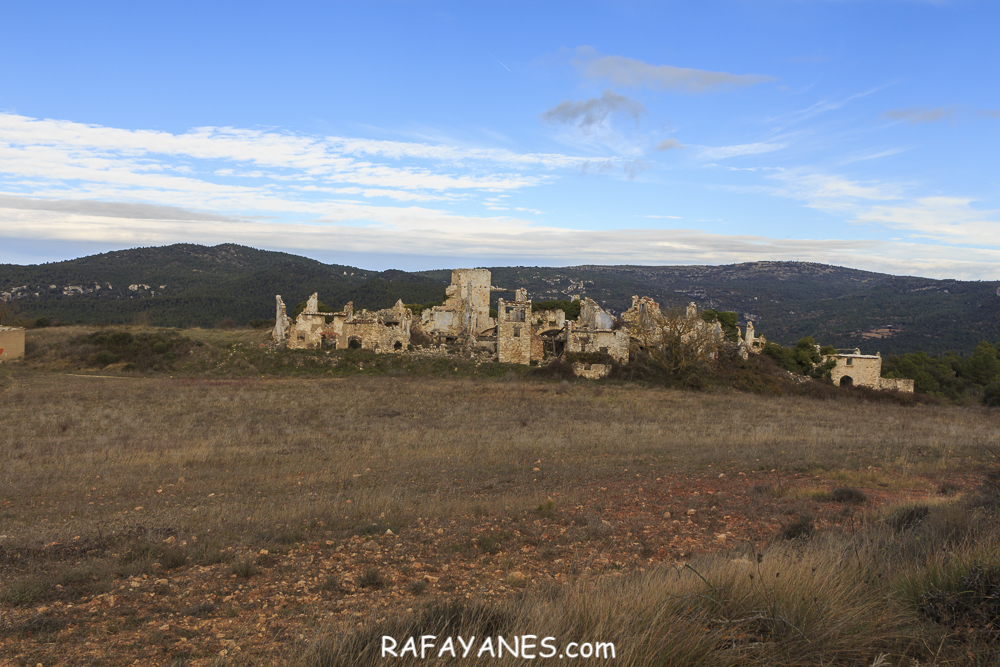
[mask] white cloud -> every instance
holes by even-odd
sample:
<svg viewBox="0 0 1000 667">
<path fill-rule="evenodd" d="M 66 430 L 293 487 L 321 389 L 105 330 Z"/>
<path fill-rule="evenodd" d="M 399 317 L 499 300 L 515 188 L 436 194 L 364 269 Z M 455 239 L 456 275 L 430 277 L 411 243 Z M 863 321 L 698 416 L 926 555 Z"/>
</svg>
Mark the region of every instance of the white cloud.
<svg viewBox="0 0 1000 667">
<path fill-rule="evenodd" d="M 359 195 L 409 201 L 449 200 L 470 193 L 516 191 L 552 181 L 554 169 L 579 169 L 590 159 L 558 154 L 520 154 L 506 150 L 310 136 L 272 131 L 205 127 L 178 134 L 156 131 L 123 129 L 0 113 L 0 187 L 18 194 L 72 198 L 132 199 L 197 208 L 314 211 L 320 194 L 338 188 L 362 188 Z"/>
<path fill-rule="evenodd" d="M 915 237 L 932 239 L 949 243 L 996 246 L 1000 248 L 1000 211 L 977 211 L 971 207 L 973 199 L 950 197 L 926 197 L 909 204 L 898 206 L 881 205 L 872 207 L 858 214 L 853 222 L 872 224 L 906 231 Z"/>
<path fill-rule="evenodd" d="M 774 194 L 804 201 L 810 206 L 822 210 L 840 210 L 857 208 L 859 202 L 897 200 L 903 197 L 904 190 L 901 186 L 876 182 L 865 183 L 830 174 L 813 172 L 802 168 L 789 169 L 771 174 L 769 178 L 780 183 Z"/>
<path fill-rule="evenodd" d="M 238 241 L 255 247 L 438 257 L 443 265 L 471 257 L 488 257 L 499 263 L 580 264 L 720 264 L 765 260 L 801 260 L 896 273 L 959 278 L 995 278 L 1000 261 L 1000 249 L 966 248 L 937 244 L 827 239 L 777 239 L 756 235 L 723 235 L 688 229 L 581 230 L 552 227 L 509 216 L 463 216 L 421 207 L 376 207 L 360 204 L 339 204 L 334 212 L 310 223 L 281 223 L 272 221 L 215 219 L 192 212 L 190 219 L 177 210 L 164 211 L 162 218 L 151 217 L 155 210 L 141 210 L 142 217 L 124 217 L 128 205 L 115 204 L 105 212 L 56 203 L 48 208 L 31 208 L 6 199 L 0 202 L 1 235 L 8 238 L 104 243 L 124 247 L 188 242 L 210 244 Z"/>
</svg>

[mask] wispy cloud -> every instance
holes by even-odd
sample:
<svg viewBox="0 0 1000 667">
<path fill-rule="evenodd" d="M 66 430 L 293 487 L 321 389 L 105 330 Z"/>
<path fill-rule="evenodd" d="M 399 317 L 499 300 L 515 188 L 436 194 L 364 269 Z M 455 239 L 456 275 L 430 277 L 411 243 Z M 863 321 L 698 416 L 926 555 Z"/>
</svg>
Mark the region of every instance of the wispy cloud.
<svg viewBox="0 0 1000 667">
<path fill-rule="evenodd" d="M 519 153 L 504 149 L 308 135 L 268 130 L 202 126 L 180 134 L 151 130 L 133 130 L 0 113 L 0 193 L 39 199 L 126 201 L 196 210 L 246 213 L 254 211 L 319 215 L 353 197 L 401 202 L 454 202 L 498 192 L 514 192 L 554 181 L 560 170 L 580 170 L 596 158 L 550 153 Z M 597 159 L 613 164 L 626 164 L 628 160 L 611 155 Z"/>
<path fill-rule="evenodd" d="M 864 182 L 847 178 L 839 175 L 813 171 L 803 168 L 796 168 L 770 174 L 769 179 L 780 184 L 773 194 L 803 201 L 809 206 L 820 210 L 833 211 L 857 211 L 859 206 L 866 205 L 873 201 L 890 201 L 902 199 L 905 190 L 902 186 L 877 182 Z"/>
<path fill-rule="evenodd" d="M 602 55 L 590 46 L 577 47 L 575 56 L 571 61 L 584 78 L 609 80 L 613 85 L 631 87 L 643 87 L 656 91 L 672 91 L 690 93 L 699 93 L 722 89 L 751 86 L 776 80 L 773 76 L 754 74 L 734 74 L 726 72 L 704 70 L 666 65 L 654 65 L 636 59 L 615 55 Z"/>
<path fill-rule="evenodd" d="M 783 143 L 751 143 L 730 146 L 706 147 L 701 150 L 702 156 L 708 159 L 716 160 L 742 156 L 768 153 L 780 150 L 787 146 Z"/>
<path fill-rule="evenodd" d="M 957 111 L 957 107 L 953 106 L 951 107 L 936 107 L 932 108 L 922 107 L 911 107 L 900 109 L 894 109 L 887 111 L 882 114 L 883 118 L 893 120 L 904 121 L 910 124 L 932 123 L 944 120 L 948 120 L 953 121 Z"/>
</svg>

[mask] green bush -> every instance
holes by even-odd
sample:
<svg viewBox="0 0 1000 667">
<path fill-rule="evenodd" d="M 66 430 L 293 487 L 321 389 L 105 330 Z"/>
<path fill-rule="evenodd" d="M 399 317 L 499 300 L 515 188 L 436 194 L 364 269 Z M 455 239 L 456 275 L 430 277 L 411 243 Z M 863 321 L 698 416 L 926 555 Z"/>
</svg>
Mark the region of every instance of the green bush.
<svg viewBox="0 0 1000 667">
<path fill-rule="evenodd" d="M 108 351 L 101 351 L 90 355 L 87 361 L 91 366 L 105 366 L 119 362 L 118 361 L 118 357 L 114 354 Z"/>
<path fill-rule="evenodd" d="M 106 365 L 120 361 L 126 362 L 129 369 L 143 371 L 162 368 L 195 344 L 191 340 L 169 332 L 132 334 L 126 331 L 105 330 L 78 337 L 71 341 L 83 360 L 90 365 Z"/>
<path fill-rule="evenodd" d="M 534 302 L 532 305 L 532 312 L 548 310 L 563 310 L 567 320 L 574 320 L 579 317 L 581 308 L 581 300 L 572 301 L 560 300 L 552 300 L 554 301 Z"/>
</svg>

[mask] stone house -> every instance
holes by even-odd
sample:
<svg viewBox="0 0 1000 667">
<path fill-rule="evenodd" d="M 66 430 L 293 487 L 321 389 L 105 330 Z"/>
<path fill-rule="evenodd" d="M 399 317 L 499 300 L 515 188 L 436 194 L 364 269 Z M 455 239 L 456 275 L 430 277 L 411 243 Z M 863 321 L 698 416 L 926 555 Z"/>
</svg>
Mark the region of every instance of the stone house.
<svg viewBox="0 0 1000 667">
<path fill-rule="evenodd" d="M 881 378 L 881 367 L 882 359 L 879 352 L 874 355 L 863 355 L 857 347 L 853 350 L 838 350 L 837 354 L 824 357 L 823 362 L 835 358 L 836 364 L 831 371 L 831 379 L 836 386 L 862 386 L 880 390 L 893 390 L 908 393 L 914 392 L 914 381 L 911 379 Z"/>
</svg>

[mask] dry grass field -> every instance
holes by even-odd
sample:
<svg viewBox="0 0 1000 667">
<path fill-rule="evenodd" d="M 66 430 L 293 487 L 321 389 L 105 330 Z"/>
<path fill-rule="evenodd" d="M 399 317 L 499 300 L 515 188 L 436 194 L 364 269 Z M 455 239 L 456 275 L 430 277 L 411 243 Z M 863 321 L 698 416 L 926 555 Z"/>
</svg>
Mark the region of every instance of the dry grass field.
<svg viewBox="0 0 1000 667">
<path fill-rule="evenodd" d="M 397 376 L 231 378 L 232 372 L 136 373 L 70 367 L 36 347 L 35 360 L 0 367 L 0 658 L 13 665 L 378 665 L 379 637 L 415 635 L 551 635 L 564 642 L 614 641 L 619 665 L 932 665 L 995 664 L 998 627 L 983 620 L 1000 609 L 1000 542 L 994 519 L 996 487 L 980 486 L 1000 430 L 998 413 L 988 409 L 755 395 L 722 390 L 704 393 L 609 382 Z M 223 357 L 235 341 L 254 346 L 258 332 L 205 333 L 200 341 Z M 48 344 L 63 344 L 81 332 L 51 332 Z"/>
</svg>

